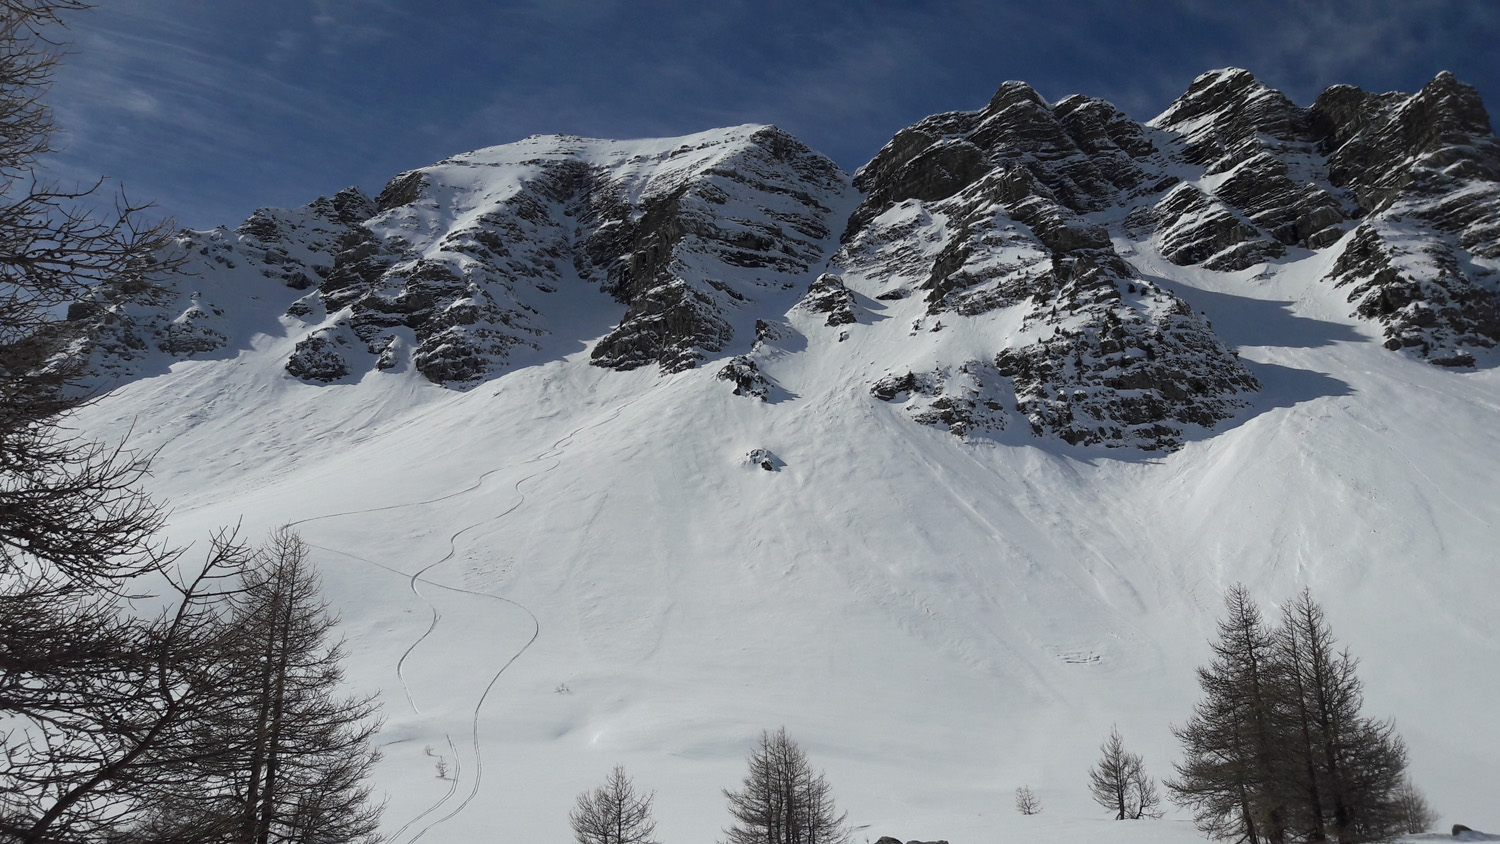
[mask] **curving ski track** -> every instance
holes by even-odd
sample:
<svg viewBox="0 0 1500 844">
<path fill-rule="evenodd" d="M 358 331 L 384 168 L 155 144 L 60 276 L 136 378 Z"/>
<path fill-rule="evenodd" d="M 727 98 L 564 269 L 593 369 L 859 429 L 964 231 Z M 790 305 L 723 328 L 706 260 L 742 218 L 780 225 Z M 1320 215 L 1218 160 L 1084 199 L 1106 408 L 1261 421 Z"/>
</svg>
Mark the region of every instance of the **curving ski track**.
<svg viewBox="0 0 1500 844">
<path fill-rule="evenodd" d="M 427 604 L 433 615 L 428 627 L 403 653 L 395 665 L 398 679 L 414 713 L 422 714 L 403 672 L 405 661 L 433 633 L 442 617 L 437 605 L 420 589 L 420 585 L 428 585 L 451 592 L 490 598 L 510 605 L 524 612 L 532 621 L 532 635 L 495 671 L 472 709 L 470 736 L 475 764 L 469 792 L 449 812 L 418 827 L 418 823 L 441 809 L 457 794 L 463 774 L 458 754 L 451 735 L 444 734 L 455 761 L 450 788 L 442 797 L 410 819 L 385 839 L 394 844 L 411 831 L 404 844 L 414 844 L 435 827 L 457 816 L 477 797 L 483 778 L 483 757 L 479 725 L 482 707 L 501 677 L 540 637 L 540 621 L 529 608 L 511 599 L 489 593 L 452 586 L 428 579 L 427 573 L 456 557 L 458 539 L 465 533 L 509 516 L 528 501 L 522 485 L 561 466 L 561 456 L 574 437 L 584 431 L 607 424 L 617 418 L 631 402 L 619 406 L 606 418 L 574 429 L 538 454 L 515 467 L 552 460 L 552 464 L 517 480 L 513 486 L 518 499 L 502 512 L 464 527 L 450 535 L 448 553 L 408 576 L 408 587 Z M 439 503 L 479 490 L 490 476 L 509 466 L 484 471 L 468 487 L 431 499 L 321 515 L 290 522 L 285 526 L 294 527 L 330 519 L 376 513 Z M 309 543 L 312 547 L 360 561 L 397 574 L 407 575 L 399 569 L 336 549 Z"/>
<path fill-rule="evenodd" d="M 387 840 L 394 842 L 413 825 L 438 809 L 456 793 L 461 775 L 462 765 L 451 737 L 445 733 L 445 738 L 454 759 L 452 774 L 448 790 L 439 800 L 421 812 L 411 818 L 397 830 L 389 836 Z"/>
</svg>

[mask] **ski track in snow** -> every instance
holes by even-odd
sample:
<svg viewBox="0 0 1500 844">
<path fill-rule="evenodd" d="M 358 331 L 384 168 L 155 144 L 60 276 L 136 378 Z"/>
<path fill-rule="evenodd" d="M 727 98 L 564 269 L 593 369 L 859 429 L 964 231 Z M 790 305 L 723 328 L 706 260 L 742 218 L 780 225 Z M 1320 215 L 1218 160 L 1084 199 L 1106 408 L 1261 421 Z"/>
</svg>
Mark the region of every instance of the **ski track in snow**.
<svg viewBox="0 0 1500 844">
<path fill-rule="evenodd" d="M 433 615 L 428 627 L 403 653 L 396 663 L 397 677 L 414 713 L 420 715 L 421 711 L 402 671 L 406 660 L 436 629 L 443 616 L 436 603 L 419 588 L 423 583 L 451 592 L 488 598 L 508 604 L 525 613 L 532 621 L 533 633 L 492 676 L 472 708 L 470 736 L 475 765 L 468 794 L 446 814 L 423 825 L 405 840 L 405 844 L 414 844 L 435 827 L 459 815 L 477 796 L 483 781 L 483 759 L 479 725 L 482 708 L 501 677 L 540 637 L 540 621 L 529 608 L 511 599 L 485 592 L 447 585 L 428 578 L 429 573 L 456 557 L 458 539 L 466 533 L 505 518 L 518 510 L 528 499 L 521 485 L 557 469 L 566 448 L 579 433 L 614 421 L 632 401 L 618 406 L 606 419 L 578 427 L 551 444 L 548 448 L 518 466 L 552 461 L 550 465 L 517 480 L 513 486 L 518 499 L 502 512 L 464 527 L 450 535 L 448 552 L 442 557 L 408 576 L 408 588 L 428 605 Z M 507 467 L 498 467 L 484 472 L 471 484 L 463 489 L 430 499 L 315 516 L 287 523 L 292 528 L 316 522 L 434 504 L 453 499 L 479 490 L 489 477 Z M 443 808 L 458 792 L 463 776 L 462 765 L 451 735 L 445 732 L 445 738 L 454 757 L 451 785 L 446 793 L 387 837 L 387 841 L 396 842 L 419 822 Z M 308 543 L 312 547 L 363 562 L 393 573 L 405 575 L 400 569 L 339 550 Z"/>
<path fill-rule="evenodd" d="M 426 817 L 446 803 L 457 792 L 462 774 L 462 763 L 451 737 L 445 733 L 445 738 L 454 759 L 453 768 L 448 790 L 440 799 L 410 819 L 386 839 L 395 842 L 414 824 Z"/>
</svg>

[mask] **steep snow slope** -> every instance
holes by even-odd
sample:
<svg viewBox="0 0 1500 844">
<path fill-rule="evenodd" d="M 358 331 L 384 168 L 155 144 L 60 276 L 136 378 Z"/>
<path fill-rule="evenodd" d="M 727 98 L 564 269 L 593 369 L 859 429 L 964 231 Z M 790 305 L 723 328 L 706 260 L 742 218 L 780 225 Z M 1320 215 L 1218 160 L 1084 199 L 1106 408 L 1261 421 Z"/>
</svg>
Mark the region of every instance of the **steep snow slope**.
<svg viewBox="0 0 1500 844">
<path fill-rule="evenodd" d="M 1223 586 L 1242 580 L 1269 603 L 1309 584 L 1363 664 L 1371 712 L 1394 714 L 1411 745 L 1414 773 L 1449 819 L 1496 827 L 1487 779 L 1500 739 L 1490 711 L 1500 696 L 1500 632 L 1486 597 L 1495 594 L 1500 385 L 1494 370 L 1457 374 L 1391 355 L 1349 321 L 1307 267 L 1266 284 L 1237 285 L 1206 271 L 1173 286 L 1238 347 L 1265 388 L 1242 423 L 1166 457 L 957 438 L 909 423 L 863 390 L 862 361 L 895 340 L 868 324 L 840 343 L 812 343 L 771 370 L 796 401 L 746 402 L 702 369 L 665 377 L 588 367 L 585 351 L 510 373 L 478 390 L 450 393 L 408 372 L 397 387 L 375 372 L 357 382 L 318 388 L 286 378 L 277 365 L 291 340 L 262 334 L 231 360 L 178 362 L 169 376 L 126 384 L 83 415 L 84 429 L 160 450 L 152 489 L 174 503 L 173 536 L 185 541 L 242 518 L 249 533 L 293 521 L 314 546 L 351 643 L 353 683 L 382 692 L 388 715 L 379 786 L 389 791 L 388 830 L 419 816 L 398 841 L 477 796 L 430 837 L 479 841 L 499 828 L 528 837 L 563 837 L 571 797 L 623 761 L 643 786 L 657 788 L 664 840 L 706 840 L 724 822 L 719 788 L 737 783 L 744 749 L 759 728 L 784 724 L 828 770 L 842 804 L 873 834 L 988 841 L 1024 821 L 1009 810 L 1011 789 L 1028 782 L 1058 818 L 1095 817 L 1082 776 L 1112 722 L 1162 775 L 1175 750 L 1166 726 L 1187 717 Z M 741 461 L 752 448 L 768 448 L 786 465 L 771 473 Z M 458 763 L 455 782 L 437 780 L 426 746 Z M 793 312 L 791 322 L 810 337 L 826 327 Z"/>
<path fill-rule="evenodd" d="M 1159 823 L 1111 825 L 1087 798 L 1086 771 L 1116 723 L 1157 777 L 1177 755 L 1169 729 L 1189 716 L 1224 586 L 1244 581 L 1269 609 L 1307 584 L 1361 660 L 1368 712 L 1395 716 L 1411 747 L 1413 774 L 1448 821 L 1499 829 L 1489 777 L 1500 752 L 1500 625 L 1487 601 L 1500 587 L 1500 370 L 1447 368 L 1382 347 L 1388 326 L 1352 313 L 1348 293 L 1327 281 L 1361 228 L 1318 228 L 1309 244 L 1265 240 L 1254 262 L 1187 261 L 1163 218 L 1139 227 L 1175 188 L 1140 175 L 1167 169 L 1206 198 L 1200 236 L 1252 225 L 1253 211 L 1229 209 L 1222 183 L 1159 151 L 1179 141 L 1130 127 L 1103 103 L 1045 104 L 1024 86 L 1003 86 L 995 111 L 938 116 L 926 144 L 977 169 L 945 195 L 897 196 L 935 171 L 892 166 L 893 193 L 854 194 L 816 156 L 765 126 L 639 143 L 540 138 L 451 160 L 395 179 L 378 200 L 346 193 L 299 211 L 258 214 L 275 225 L 242 227 L 202 242 L 214 266 L 168 304 L 102 295 L 94 318 L 129 352 L 87 350 L 144 376 L 125 382 L 78 417 L 83 430 L 159 451 L 150 489 L 173 504 L 172 537 L 201 541 L 214 526 L 295 524 L 312 545 L 350 642 L 350 682 L 380 692 L 388 715 L 378 785 L 392 841 L 564 840 L 573 797 L 622 762 L 649 789 L 667 842 L 712 840 L 727 820 L 720 788 L 736 786 L 758 730 L 785 724 L 869 839 L 1196 840 L 1180 812 Z M 1146 321 L 1174 312 L 1221 371 L 1240 370 L 1259 388 L 1229 389 L 1212 426 L 1184 424 L 1170 452 L 1036 435 L 992 361 L 1107 313 Z M 953 306 L 1001 277 L 1035 280 L 1074 252 L 1104 268 L 1090 283 L 1037 282 L 1033 298 Z M 345 371 L 326 380 L 287 370 L 312 335 L 346 317 Z M 521 341 L 445 359 L 445 331 L 505 325 Z M 970 287 L 922 288 L 946 245 L 972 243 Z M 1026 197 L 990 194 L 983 167 L 1036 167 Z M 510 322 L 444 320 L 482 296 L 517 304 Z M 422 360 L 470 360 L 485 374 L 444 382 Z M 179 361 L 155 337 L 204 337 L 207 351 Z M 1046 807 L 1023 819 L 1012 810 L 1012 790 L 1028 783 Z M 434 260 L 465 282 L 445 295 L 419 265 Z M 973 428 L 953 427 L 956 395 L 971 401 Z M 971 215 L 973 238 L 951 237 L 948 220 Z M 962 149 L 986 136 L 999 166 Z M 324 267 L 299 290 L 287 266 Z M 965 387 L 923 394 L 917 376 Z M 916 220 L 910 242 L 882 235 Z M 840 221 L 864 227 L 841 246 Z"/>
</svg>

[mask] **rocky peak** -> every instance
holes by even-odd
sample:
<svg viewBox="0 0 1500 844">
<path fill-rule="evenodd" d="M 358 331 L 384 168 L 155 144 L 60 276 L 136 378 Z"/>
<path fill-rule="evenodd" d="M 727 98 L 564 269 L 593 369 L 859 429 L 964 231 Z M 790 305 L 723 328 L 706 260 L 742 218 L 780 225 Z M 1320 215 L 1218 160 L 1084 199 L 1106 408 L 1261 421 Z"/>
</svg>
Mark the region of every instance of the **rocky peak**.
<svg viewBox="0 0 1500 844">
<path fill-rule="evenodd" d="M 1376 96 L 1351 86 L 1334 86 L 1322 93 L 1311 109 L 1311 123 L 1327 156 L 1331 183 L 1350 188 L 1366 211 L 1378 210 L 1390 204 L 1421 173 L 1410 164 L 1424 160 L 1445 168 L 1461 162 L 1460 177 L 1494 180 L 1500 177 L 1496 164 L 1496 145 L 1486 109 L 1477 91 L 1444 70 L 1414 96 L 1394 92 Z"/>
<path fill-rule="evenodd" d="M 1363 130 L 1373 121 L 1383 118 L 1392 100 L 1406 96 L 1398 94 L 1375 94 L 1347 84 L 1338 84 L 1325 89 L 1314 102 L 1309 112 L 1310 129 L 1322 152 L 1328 154 L 1338 149 Z"/>
<path fill-rule="evenodd" d="M 709 352 L 720 352 L 737 335 L 747 335 L 746 318 L 733 315 L 763 295 L 794 286 L 783 279 L 809 274 L 825 258 L 824 243 L 831 231 L 831 203 L 844 190 L 845 176 L 833 163 L 774 126 L 754 130 L 737 149 L 667 192 L 642 195 L 637 216 L 632 214 L 621 230 L 629 257 L 612 291 L 628 308 L 619 325 L 595 346 L 591 356 L 597 365 L 626 370 L 654 362 L 668 372 L 693 367 Z"/>
<path fill-rule="evenodd" d="M 1412 105 L 1432 126 L 1434 135 L 1449 143 L 1460 143 L 1470 137 L 1487 137 L 1493 135 L 1490 118 L 1477 89 L 1457 79 L 1450 71 L 1440 71 L 1413 99 Z"/>
<path fill-rule="evenodd" d="M 1031 107 L 1044 109 L 1048 107 L 1047 101 L 1026 82 L 1015 80 L 1008 80 L 999 86 L 980 116 L 985 118 L 1003 113 L 1013 108 L 1022 108 Z"/>
<path fill-rule="evenodd" d="M 1027 157 L 1040 162 L 1051 162 L 1080 155 L 1080 151 L 1046 101 L 1030 86 L 1017 82 L 1007 82 L 999 88 L 987 107 L 978 114 L 979 121 L 967 140 L 984 150 L 991 165 L 1010 158 Z"/>
<path fill-rule="evenodd" d="M 1150 122 L 1168 158 L 1200 168 L 1200 174 L 1174 187 L 1148 208 L 1139 208 L 1132 214 L 1130 229 L 1155 228 L 1161 241 L 1164 256 L 1177 264 L 1200 264 L 1212 270 L 1236 271 L 1286 255 L 1288 246 L 1315 249 L 1333 244 L 1343 233 L 1351 202 L 1329 189 L 1316 148 L 1313 124 L 1309 113 L 1243 70 L 1231 68 L 1202 74 L 1167 110 Z"/>
<path fill-rule="evenodd" d="M 909 312 L 913 334 L 953 329 L 965 336 L 985 320 L 1021 326 L 1014 334 L 995 338 L 984 356 L 941 359 L 935 368 L 890 369 L 869 388 L 875 399 L 902 405 L 917 422 L 940 425 L 963 437 L 1005 431 L 1019 420 L 1032 435 L 1056 437 L 1070 443 L 1172 450 L 1188 431 L 1209 428 L 1244 407 L 1243 394 L 1259 389 L 1255 380 L 1182 300 L 1140 278 L 1114 249 L 1109 231 L 1083 214 L 1130 198 L 1147 176 L 1127 147 L 1145 159 L 1157 153 L 1142 129 L 1109 105 L 1076 97 L 1050 107 L 1028 87 L 1006 83 L 983 111 L 934 116 L 894 139 L 858 178 L 867 193 L 835 262 L 837 286 Z M 974 170 L 958 185 L 951 167 L 935 173 L 933 150 L 966 149 Z M 944 189 L 915 192 L 907 188 L 937 184 Z M 936 137 L 937 124 L 959 134 Z"/>
<path fill-rule="evenodd" d="M 1053 108 L 1054 113 L 1078 148 L 1091 156 L 1112 155 L 1118 151 L 1137 159 L 1146 158 L 1157 151 L 1141 126 L 1105 100 L 1073 94 L 1058 102 Z"/>
<path fill-rule="evenodd" d="M 154 349 L 177 357 L 213 352 L 232 341 L 224 302 L 239 296 L 270 304 L 292 320 L 296 345 L 285 365 L 291 375 L 317 383 L 356 378 L 371 370 L 415 369 L 434 382 L 459 388 L 479 383 L 540 348 L 556 328 L 554 317 L 578 308 L 577 298 L 605 294 L 624 306 L 618 325 L 593 346 L 593 363 L 623 369 L 654 363 L 669 371 L 690 367 L 740 336 L 748 349 L 759 298 L 792 301 L 825 261 L 845 176 L 835 165 L 774 126 L 740 126 L 681 138 L 624 142 L 546 135 L 462 155 L 393 177 L 375 199 L 353 188 L 293 210 L 260 209 L 233 231 L 185 232 L 183 242 L 204 281 L 178 293 L 130 293 L 128 288 L 101 287 L 92 303 L 80 303 L 74 327 L 106 373 L 131 374 Z M 260 289 L 252 276 L 278 280 L 285 293 Z"/>
<path fill-rule="evenodd" d="M 1196 78 L 1182 95 L 1149 125 L 1180 138 L 1182 159 L 1189 163 L 1203 166 L 1208 176 L 1227 171 L 1265 149 L 1267 138 L 1273 142 L 1294 143 L 1312 140 L 1307 115 L 1280 92 L 1266 86 L 1247 71 L 1235 67 L 1206 73 Z"/>
<path fill-rule="evenodd" d="M 908 199 L 931 201 L 947 198 L 974 181 L 988 169 L 985 153 L 961 134 L 956 136 L 937 131 L 940 127 L 946 129 L 961 128 L 971 131 L 975 122 L 973 113 L 938 115 L 900 131 L 877 154 L 874 158 L 854 173 L 853 184 L 865 197 L 849 220 L 842 238 L 846 243 L 868 222 L 889 207 Z"/>
<path fill-rule="evenodd" d="M 1208 71 L 1196 77 L 1176 100 L 1152 122 L 1161 126 L 1179 126 L 1206 116 L 1216 115 L 1238 107 L 1268 89 L 1248 71 L 1240 68 L 1229 67 Z"/>
<path fill-rule="evenodd" d="M 377 203 L 357 187 L 349 187 L 337 192 L 329 202 L 333 212 L 333 219 L 342 224 L 352 224 L 371 218 L 378 210 Z"/>
<path fill-rule="evenodd" d="M 1026 167 L 1056 200 L 1076 212 L 1098 211 L 1118 201 L 1121 191 L 1137 190 L 1148 176 L 1135 159 L 1152 155 L 1156 150 L 1139 126 L 1105 102 L 1071 97 L 1052 107 L 1028 84 L 1009 82 L 1002 84 L 984 110 L 934 115 L 900 132 L 854 177 L 854 186 L 864 194 L 864 200 L 852 216 L 842 238 L 847 243 L 872 219 L 903 200 L 940 201 L 960 192 L 994 169 L 1018 163 Z"/>
<path fill-rule="evenodd" d="M 1414 95 L 1395 93 L 1373 95 L 1344 85 L 1328 89 L 1311 108 L 1331 182 L 1348 190 L 1357 200 L 1364 218 L 1329 274 L 1330 281 L 1344 289 L 1359 315 L 1383 325 L 1387 348 L 1407 351 L 1441 365 L 1468 366 L 1476 362 L 1474 351 L 1500 344 L 1500 147 L 1479 94 L 1445 70 Z"/>
</svg>

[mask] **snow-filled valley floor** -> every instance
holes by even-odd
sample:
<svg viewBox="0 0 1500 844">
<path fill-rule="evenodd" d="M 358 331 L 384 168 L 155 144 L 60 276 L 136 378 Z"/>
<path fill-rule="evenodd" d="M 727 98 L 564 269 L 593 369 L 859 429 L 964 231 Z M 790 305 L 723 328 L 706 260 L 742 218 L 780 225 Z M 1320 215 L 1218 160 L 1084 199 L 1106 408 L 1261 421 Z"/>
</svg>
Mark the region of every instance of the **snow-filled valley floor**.
<svg viewBox="0 0 1500 844">
<path fill-rule="evenodd" d="M 1088 798 L 1086 773 L 1113 723 L 1159 779 L 1179 755 L 1169 727 L 1189 717 L 1226 585 L 1243 581 L 1268 611 L 1307 585 L 1361 665 L 1368 714 L 1393 716 L 1409 745 L 1412 774 L 1447 824 L 1499 831 L 1500 700 L 1500 368 L 1452 372 L 1388 352 L 1316 278 L 1319 255 L 1301 252 L 1272 278 L 1174 268 L 1166 287 L 1205 313 L 1265 387 L 1251 409 L 1172 454 L 1070 447 L 1017 431 L 966 442 L 871 397 L 868 389 L 907 334 L 918 301 L 863 302 L 875 315 L 836 343 L 810 314 L 789 317 L 810 339 L 764 367 L 788 393 L 767 404 L 732 395 L 714 363 L 672 376 L 591 368 L 585 346 L 559 341 L 531 363 L 463 393 L 432 385 L 408 367 L 326 387 L 297 382 L 281 370 L 292 339 L 254 333 L 233 353 L 123 385 L 77 417 L 82 432 L 158 452 L 149 489 L 172 506 L 171 538 L 202 548 L 214 527 L 239 523 L 250 538 L 291 522 L 312 547 L 348 645 L 351 686 L 380 693 L 386 718 L 377 783 L 391 842 L 566 841 L 573 799 L 623 763 L 639 787 L 655 791 L 661 841 L 712 842 L 729 821 L 721 789 L 740 785 L 746 753 L 763 728 L 785 727 L 827 775 L 861 842 L 885 835 L 968 844 L 1022 839 L 1061 842 L 1201 840 L 1182 810 L 1161 821 L 1115 823 Z M 614 305 L 579 286 L 578 325 L 590 331 Z M 1015 787 L 1030 785 L 1045 811 L 1023 818 L 1012 806 Z M 1128 256 L 1148 278 L 1167 266 L 1146 253 Z M 776 455 L 777 472 L 744 462 L 756 447 Z M 945 329 L 943 343 L 968 342 L 960 319 Z"/>
</svg>

